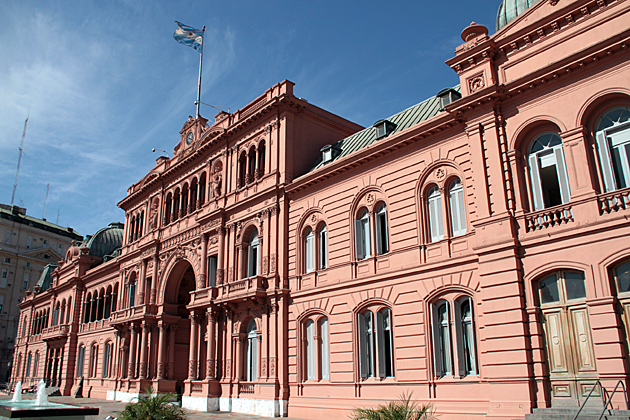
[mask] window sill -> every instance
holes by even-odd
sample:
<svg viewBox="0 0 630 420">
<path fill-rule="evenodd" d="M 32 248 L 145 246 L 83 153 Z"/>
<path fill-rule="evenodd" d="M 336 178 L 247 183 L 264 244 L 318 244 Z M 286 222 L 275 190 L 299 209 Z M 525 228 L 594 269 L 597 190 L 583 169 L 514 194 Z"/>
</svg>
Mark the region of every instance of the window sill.
<svg viewBox="0 0 630 420">
<path fill-rule="evenodd" d="M 480 381 L 480 377 L 478 373 L 476 374 L 471 374 L 464 376 L 455 375 L 455 376 L 451 375 L 439 377 L 434 377 L 434 381 L 444 383 L 449 383 L 472 382 L 476 382 Z"/>
<path fill-rule="evenodd" d="M 361 378 L 360 383 L 367 384 L 375 384 L 388 383 L 388 382 L 392 383 L 396 382 L 396 380 L 395 376 L 392 376 L 388 377 L 383 377 L 385 378 L 377 377 Z"/>
</svg>

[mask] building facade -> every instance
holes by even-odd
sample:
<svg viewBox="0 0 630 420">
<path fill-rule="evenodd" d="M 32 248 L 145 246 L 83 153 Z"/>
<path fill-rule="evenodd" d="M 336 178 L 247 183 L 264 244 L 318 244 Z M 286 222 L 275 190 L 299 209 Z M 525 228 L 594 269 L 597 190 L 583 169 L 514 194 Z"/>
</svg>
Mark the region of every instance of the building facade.
<svg viewBox="0 0 630 420">
<path fill-rule="evenodd" d="M 184 407 L 305 418 L 342 418 L 354 407 L 374 405 L 412 391 L 415 399 L 432 403 L 442 418 L 516 418 L 537 408 L 580 406 L 598 380 L 609 389 L 621 381 L 628 386 L 628 326 L 630 306 L 629 184 L 630 174 L 630 4 L 622 0 L 542 0 L 535 2 L 507 1 L 500 5 L 495 35 L 474 23 L 462 32 L 463 43 L 447 63 L 460 76 L 460 84 L 365 129 L 293 96 L 293 83 L 281 81 L 235 114 L 220 113 L 210 125 L 205 118 L 188 118 L 172 158 L 163 157 L 118 205 L 126 211 L 126 225 L 106 228 L 120 232 L 120 250 L 95 251 L 101 242 L 93 240 L 71 248 L 52 276 L 52 286 L 47 293 L 32 293 L 21 305 L 24 334 L 18 336 L 16 379 L 49 378 L 69 395 L 83 378 L 84 394 L 128 401 L 146 389 L 180 392 Z M 54 327 L 33 328 L 33 316 L 61 303 L 67 308 Z M 36 353 L 47 356 L 38 371 L 26 362 Z"/>
<path fill-rule="evenodd" d="M 65 228 L 52 223 L 45 220 L 26 215 L 26 209 L 15 206 L 11 206 L 0 204 L 0 237 L 2 241 L 0 245 L 0 382 L 8 382 L 11 372 L 15 342 L 20 311 L 18 303 L 27 296 L 29 290 L 40 283 L 43 274 L 49 270 L 49 265 L 55 266 L 71 245 L 72 241 L 80 241 L 84 238 L 78 234 L 71 228 Z"/>
</svg>

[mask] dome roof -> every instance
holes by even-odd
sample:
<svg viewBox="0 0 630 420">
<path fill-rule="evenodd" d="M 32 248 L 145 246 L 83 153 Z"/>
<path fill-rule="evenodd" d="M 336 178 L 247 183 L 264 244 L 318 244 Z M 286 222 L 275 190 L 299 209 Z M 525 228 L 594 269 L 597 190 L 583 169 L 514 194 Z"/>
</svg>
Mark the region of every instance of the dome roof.
<svg viewBox="0 0 630 420">
<path fill-rule="evenodd" d="M 498 10 L 496 24 L 496 30 L 498 31 L 501 29 L 517 17 L 522 14 L 532 6 L 540 0 L 503 0 Z"/>
<path fill-rule="evenodd" d="M 87 236 L 85 242 L 81 245 L 90 249 L 89 250 L 88 254 L 93 256 L 104 257 L 113 253 L 117 248 L 121 248 L 123 244 L 124 228 L 124 224 L 119 222 L 110 223 L 108 227 L 99 230 L 92 236 Z"/>
</svg>

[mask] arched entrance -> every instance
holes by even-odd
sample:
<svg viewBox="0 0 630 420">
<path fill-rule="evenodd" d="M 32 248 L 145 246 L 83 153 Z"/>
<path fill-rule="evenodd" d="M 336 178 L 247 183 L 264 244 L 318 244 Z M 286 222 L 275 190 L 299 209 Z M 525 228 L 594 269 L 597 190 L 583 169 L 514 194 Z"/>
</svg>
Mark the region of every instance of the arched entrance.
<svg viewBox="0 0 630 420">
<path fill-rule="evenodd" d="M 539 299 L 543 317 L 552 406 L 576 406 L 581 405 L 598 378 L 594 354 L 588 308 L 586 304 L 586 290 L 584 273 L 576 271 L 563 270 L 547 275 L 538 282 Z"/>
<path fill-rule="evenodd" d="M 167 371 L 167 378 L 175 381 L 175 388 L 178 393 L 183 393 L 184 383 L 188 376 L 188 363 L 190 347 L 190 332 L 191 324 L 187 307 L 190 301 L 190 292 L 194 290 L 196 284 L 194 271 L 191 265 L 187 261 L 181 260 L 172 270 L 167 283 L 167 288 L 165 292 L 164 313 L 170 319 L 172 335 L 174 333 L 174 338 L 169 345 L 169 365 Z M 170 347 L 172 343 L 173 348 Z"/>
</svg>

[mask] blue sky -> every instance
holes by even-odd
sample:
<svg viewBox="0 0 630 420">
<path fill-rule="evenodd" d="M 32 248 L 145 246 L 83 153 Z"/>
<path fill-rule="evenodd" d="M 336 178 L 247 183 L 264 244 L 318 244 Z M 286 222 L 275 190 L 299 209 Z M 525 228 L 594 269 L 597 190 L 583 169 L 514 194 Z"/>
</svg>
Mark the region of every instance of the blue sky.
<svg viewBox="0 0 630 420">
<path fill-rule="evenodd" d="M 156 163 L 152 147 L 167 150 L 171 156 L 183 124 L 195 111 L 199 53 L 174 41 L 175 20 L 199 28 L 206 25 L 202 102 L 237 110 L 285 78 L 295 83 L 295 95 L 366 127 L 459 82 L 456 73 L 444 64 L 461 42 L 460 33 L 472 21 L 487 26 L 492 34 L 500 0 L 394 1 L 243 1 L 86 1 L 2 0 L 0 8 L 0 202 L 10 204 L 24 120 L 31 109 L 15 202 L 24 205 L 31 216 L 42 217 L 47 183 L 51 186 L 45 213 L 48 220 L 72 227 L 81 234 L 91 234 L 108 223 L 125 219 L 117 204 L 125 196 L 128 186 L 142 178 Z M 212 120 L 217 110 L 202 106 L 201 114 Z"/>
</svg>

